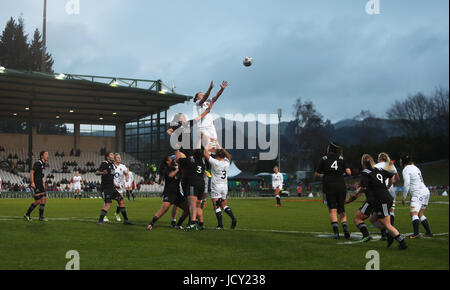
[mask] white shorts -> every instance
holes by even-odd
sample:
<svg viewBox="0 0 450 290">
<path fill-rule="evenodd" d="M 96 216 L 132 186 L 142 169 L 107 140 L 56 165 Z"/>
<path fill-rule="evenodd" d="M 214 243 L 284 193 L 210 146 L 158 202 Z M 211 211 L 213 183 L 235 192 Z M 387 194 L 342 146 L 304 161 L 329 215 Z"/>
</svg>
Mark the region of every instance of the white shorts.
<svg viewBox="0 0 450 290">
<path fill-rule="evenodd" d="M 411 199 L 410 212 L 418 212 L 423 209 L 426 209 L 429 202 L 430 193 L 428 189 L 425 189 L 422 194 L 418 195 L 413 195 Z"/>
<path fill-rule="evenodd" d="M 129 184 L 125 183 L 125 189 L 132 187 L 132 184 Z"/>
<path fill-rule="evenodd" d="M 74 190 L 81 190 L 81 185 L 79 184 L 75 184 L 74 186 Z"/>
<path fill-rule="evenodd" d="M 273 187 L 274 192 L 275 191 L 279 188 L 281 192 L 283 189 L 283 185 L 280 185 L 276 187 Z"/>
<path fill-rule="evenodd" d="M 211 199 L 223 199 L 223 200 L 227 199 L 228 189 L 228 185 L 226 184 L 220 184 L 214 185 L 214 183 L 211 187 Z"/>
<path fill-rule="evenodd" d="M 217 140 L 217 134 L 216 130 L 214 126 L 211 126 L 207 127 L 200 127 L 199 130 L 201 134 L 206 135 L 209 137 Z"/>
</svg>

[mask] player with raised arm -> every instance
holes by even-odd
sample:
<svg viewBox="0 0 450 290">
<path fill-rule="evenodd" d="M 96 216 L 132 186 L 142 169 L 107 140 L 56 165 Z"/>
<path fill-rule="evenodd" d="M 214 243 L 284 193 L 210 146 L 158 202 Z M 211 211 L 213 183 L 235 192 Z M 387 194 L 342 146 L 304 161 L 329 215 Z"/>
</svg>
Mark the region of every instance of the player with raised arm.
<svg viewBox="0 0 450 290">
<path fill-rule="evenodd" d="M 363 170 L 361 177 L 360 187 L 358 189 L 359 193 L 364 192 L 369 201 L 369 204 L 372 205 L 371 222 L 381 230 L 388 230 L 388 247 L 390 247 L 395 238 L 399 243 L 399 249 L 406 249 L 408 246 L 404 239 L 396 228 L 391 224 L 390 219 L 389 209 L 392 205 L 393 199 L 389 193 L 388 189 L 395 179 L 394 174 L 383 169 L 379 169 L 375 167 L 375 163 L 372 157 L 368 154 L 364 154 L 361 159 L 361 163 Z M 354 195 L 350 198 L 349 203 L 358 197 Z M 388 180 L 388 184 L 386 187 L 386 180 Z"/>
<path fill-rule="evenodd" d="M 76 170 L 75 175 L 72 179 L 72 181 L 74 184 L 74 196 L 76 201 L 78 195 L 79 199 L 80 201 L 82 197 L 81 194 L 81 189 L 83 181 L 82 177 L 80 176 L 78 170 L 77 172 Z"/>
<path fill-rule="evenodd" d="M 133 223 L 129 221 L 124 204 L 123 198 L 120 194 L 116 189 L 114 183 L 115 168 L 114 167 L 114 153 L 110 152 L 105 155 L 105 161 L 102 162 L 99 168 L 94 174 L 101 176 L 101 190 L 104 201 L 104 207 L 102 208 L 100 216 L 97 225 L 103 225 L 104 219 L 112 203 L 112 200 L 116 200 L 119 205 L 124 221 L 124 225 L 133 225 Z"/>
<path fill-rule="evenodd" d="M 40 156 L 39 161 L 35 162 L 30 172 L 30 176 L 31 186 L 34 196 L 34 202 L 30 206 L 24 216 L 27 221 L 32 221 L 30 215 L 35 208 L 39 205 L 39 221 L 49 221 L 44 216 L 44 211 L 46 203 L 46 192 L 44 184 L 44 171 L 46 167 L 46 163 L 49 159 L 49 155 L 47 151 L 40 152 Z"/>
<path fill-rule="evenodd" d="M 409 238 L 416 238 L 420 237 L 419 230 L 419 224 L 421 223 L 424 227 L 426 231 L 426 236 L 432 237 L 433 235 L 431 231 L 430 226 L 424 212 L 429 202 L 430 194 L 429 189 L 425 186 L 420 169 L 415 165 L 409 154 L 403 154 L 400 160 L 400 164 L 403 168 L 402 174 L 404 182 L 404 189 L 402 202 L 403 206 L 409 193 L 411 194 L 411 199 L 410 212 L 412 219 L 414 233 Z"/>
<path fill-rule="evenodd" d="M 167 132 L 171 137 L 171 144 L 176 141 L 179 143 L 175 145 L 176 154 L 181 153 L 184 157 L 193 155 L 194 146 L 193 129 L 195 125 L 209 114 L 214 104 L 211 100 L 207 109 L 199 116 L 193 119 L 188 121 L 185 115 L 181 113 L 176 114 L 173 119 Z M 195 149 L 201 149 L 200 142 L 195 146 Z M 188 146 L 183 146 L 186 142 Z"/>
<path fill-rule="evenodd" d="M 277 165 L 275 165 L 273 169 L 274 171 L 274 173 L 272 175 L 272 188 L 274 191 L 276 199 L 276 205 L 277 207 L 281 207 L 281 198 L 280 194 L 283 189 L 283 176 L 279 171 L 279 169 Z"/>
<path fill-rule="evenodd" d="M 350 239 L 350 234 L 348 230 L 347 219 L 345 208 L 345 202 L 347 191 L 344 178 L 344 174 L 351 175 L 351 171 L 347 163 L 342 155 L 342 148 L 335 143 L 331 142 L 328 146 L 326 155 L 321 158 L 317 167 L 315 174 L 316 177 L 323 178 L 323 192 L 325 196 L 324 200 L 325 200 L 329 209 L 329 215 L 335 239 L 339 239 L 338 213 L 343 229 L 345 238 Z"/>
<path fill-rule="evenodd" d="M 237 220 L 234 215 L 231 209 L 227 204 L 228 186 L 228 180 L 227 178 L 230 166 L 231 155 L 224 149 L 218 149 L 215 154 L 214 158 L 210 156 L 209 149 L 211 148 L 205 148 L 204 152 L 204 156 L 207 161 L 209 161 L 211 168 L 211 198 L 215 212 L 218 223 L 216 229 L 220 230 L 223 229 L 222 212 L 222 208 L 232 220 L 231 229 L 235 228 L 237 224 Z"/>
<path fill-rule="evenodd" d="M 199 117 L 208 109 L 211 102 L 215 103 L 228 85 L 229 82 L 223 81 L 220 89 L 216 95 L 210 100 L 208 99 L 211 92 L 214 86 L 213 82 L 211 82 L 210 86 L 206 93 L 198 92 L 195 96 L 193 100 L 196 105 L 196 107 Z M 217 133 L 214 125 L 212 115 L 208 115 L 202 119 L 199 125 L 199 129 L 202 143 L 204 147 L 208 146 L 210 143 L 214 146 L 218 146 L 217 139 Z"/>
<path fill-rule="evenodd" d="M 189 214 L 189 208 L 186 202 L 185 197 L 181 194 L 180 189 L 181 173 L 177 163 L 173 160 L 171 156 L 166 156 L 164 160 L 161 162 L 158 170 L 160 178 L 160 183 L 164 183 L 163 197 L 162 204 L 161 208 L 156 212 L 152 220 L 147 227 L 146 230 L 152 230 L 154 225 L 163 215 L 167 213 L 171 205 L 174 205 L 174 208 L 179 207 L 183 209 L 183 213 L 178 222 L 174 227 L 175 228 L 181 229 L 182 224 Z"/>
</svg>

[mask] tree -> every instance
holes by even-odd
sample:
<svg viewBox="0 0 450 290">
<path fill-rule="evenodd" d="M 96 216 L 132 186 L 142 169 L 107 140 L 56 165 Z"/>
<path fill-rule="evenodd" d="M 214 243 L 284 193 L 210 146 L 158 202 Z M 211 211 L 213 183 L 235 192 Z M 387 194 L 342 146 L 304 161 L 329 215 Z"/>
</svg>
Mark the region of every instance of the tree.
<svg viewBox="0 0 450 290">
<path fill-rule="evenodd" d="M 21 16 L 17 22 L 11 17 L 4 29 L 0 38 L 0 64 L 7 68 L 21 70 L 41 71 L 42 56 L 45 56 L 45 72 L 53 72 L 52 67 L 54 62 L 51 55 L 47 53 L 44 54 L 44 49 L 39 31 L 36 28 L 31 43 L 28 43 L 28 36 L 25 32 L 24 20 Z"/>
<path fill-rule="evenodd" d="M 394 120 L 399 120 L 401 125 L 407 134 L 411 137 L 423 136 L 430 133 L 430 128 L 428 127 L 427 120 L 431 117 L 430 113 L 430 109 L 432 105 L 430 101 L 422 92 L 418 92 L 417 94 L 411 95 L 404 101 L 396 101 L 392 107 L 387 111 L 387 115 L 389 119 Z"/>
<path fill-rule="evenodd" d="M 36 29 L 34 33 L 33 39 L 31 45 L 30 44 L 31 64 L 31 70 L 36 71 L 43 71 L 41 70 L 42 62 L 42 55 L 45 55 L 45 66 L 44 71 L 47 72 L 53 73 L 53 71 L 52 67 L 54 63 L 52 56 L 44 51 L 44 47 L 41 39 L 41 35 L 38 29 Z"/>
</svg>

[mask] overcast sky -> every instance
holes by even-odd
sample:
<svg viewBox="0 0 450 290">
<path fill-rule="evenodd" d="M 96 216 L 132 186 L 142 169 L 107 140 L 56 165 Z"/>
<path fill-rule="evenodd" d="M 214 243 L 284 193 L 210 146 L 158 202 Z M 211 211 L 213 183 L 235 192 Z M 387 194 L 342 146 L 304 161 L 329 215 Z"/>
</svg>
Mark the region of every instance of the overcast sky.
<svg viewBox="0 0 450 290">
<path fill-rule="evenodd" d="M 298 97 L 314 103 L 321 114 L 334 122 L 357 115 L 362 110 L 371 110 L 377 117 L 384 117 L 386 111 L 395 100 L 401 100 L 418 91 L 429 93 L 439 86 L 449 88 L 449 0 L 380 0 L 380 15 L 368 15 L 364 9 L 368 0 L 188 0 L 79 0 L 81 13 L 69 15 L 66 11 L 66 4 L 70 0 L 48 0 L 47 46 L 55 60 L 54 71 L 60 72 L 162 80 L 169 85 L 175 84 L 179 94 L 194 95 L 197 91 L 206 90 L 211 80 L 215 82 L 214 94 L 218 89 L 221 81 L 228 80 L 229 86 L 213 110 L 222 116 L 228 113 L 276 113 L 277 108 L 283 108 L 283 122 L 293 118 L 293 105 Z M 42 31 L 42 0 L 1 0 L 0 5 L 0 25 L 1 31 L 9 18 L 23 16 L 30 38 L 35 27 Z M 177 112 L 192 113 L 192 103 L 174 106 L 169 115 Z M 244 56 L 253 56 L 254 64 L 249 68 L 242 66 Z"/>
</svg>

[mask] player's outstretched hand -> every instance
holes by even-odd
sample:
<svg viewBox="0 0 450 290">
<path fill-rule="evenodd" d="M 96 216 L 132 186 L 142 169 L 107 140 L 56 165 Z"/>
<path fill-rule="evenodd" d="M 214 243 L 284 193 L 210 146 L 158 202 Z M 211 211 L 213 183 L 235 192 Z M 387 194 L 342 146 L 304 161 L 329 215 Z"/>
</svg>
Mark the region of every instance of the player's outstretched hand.
<svg viewBox="0 0 450 290">
<path fill-rule="evenodd" d="M 227 81 L 223 81 L 221 85 L 221 88 L 224 89 L 228 86 L 228 82 Z"/>
<path fill-rule="evenodd" d="M 212 80 L 210 84 L 210 89 L 213 89 L 214 85 Z"/>
</svg>

